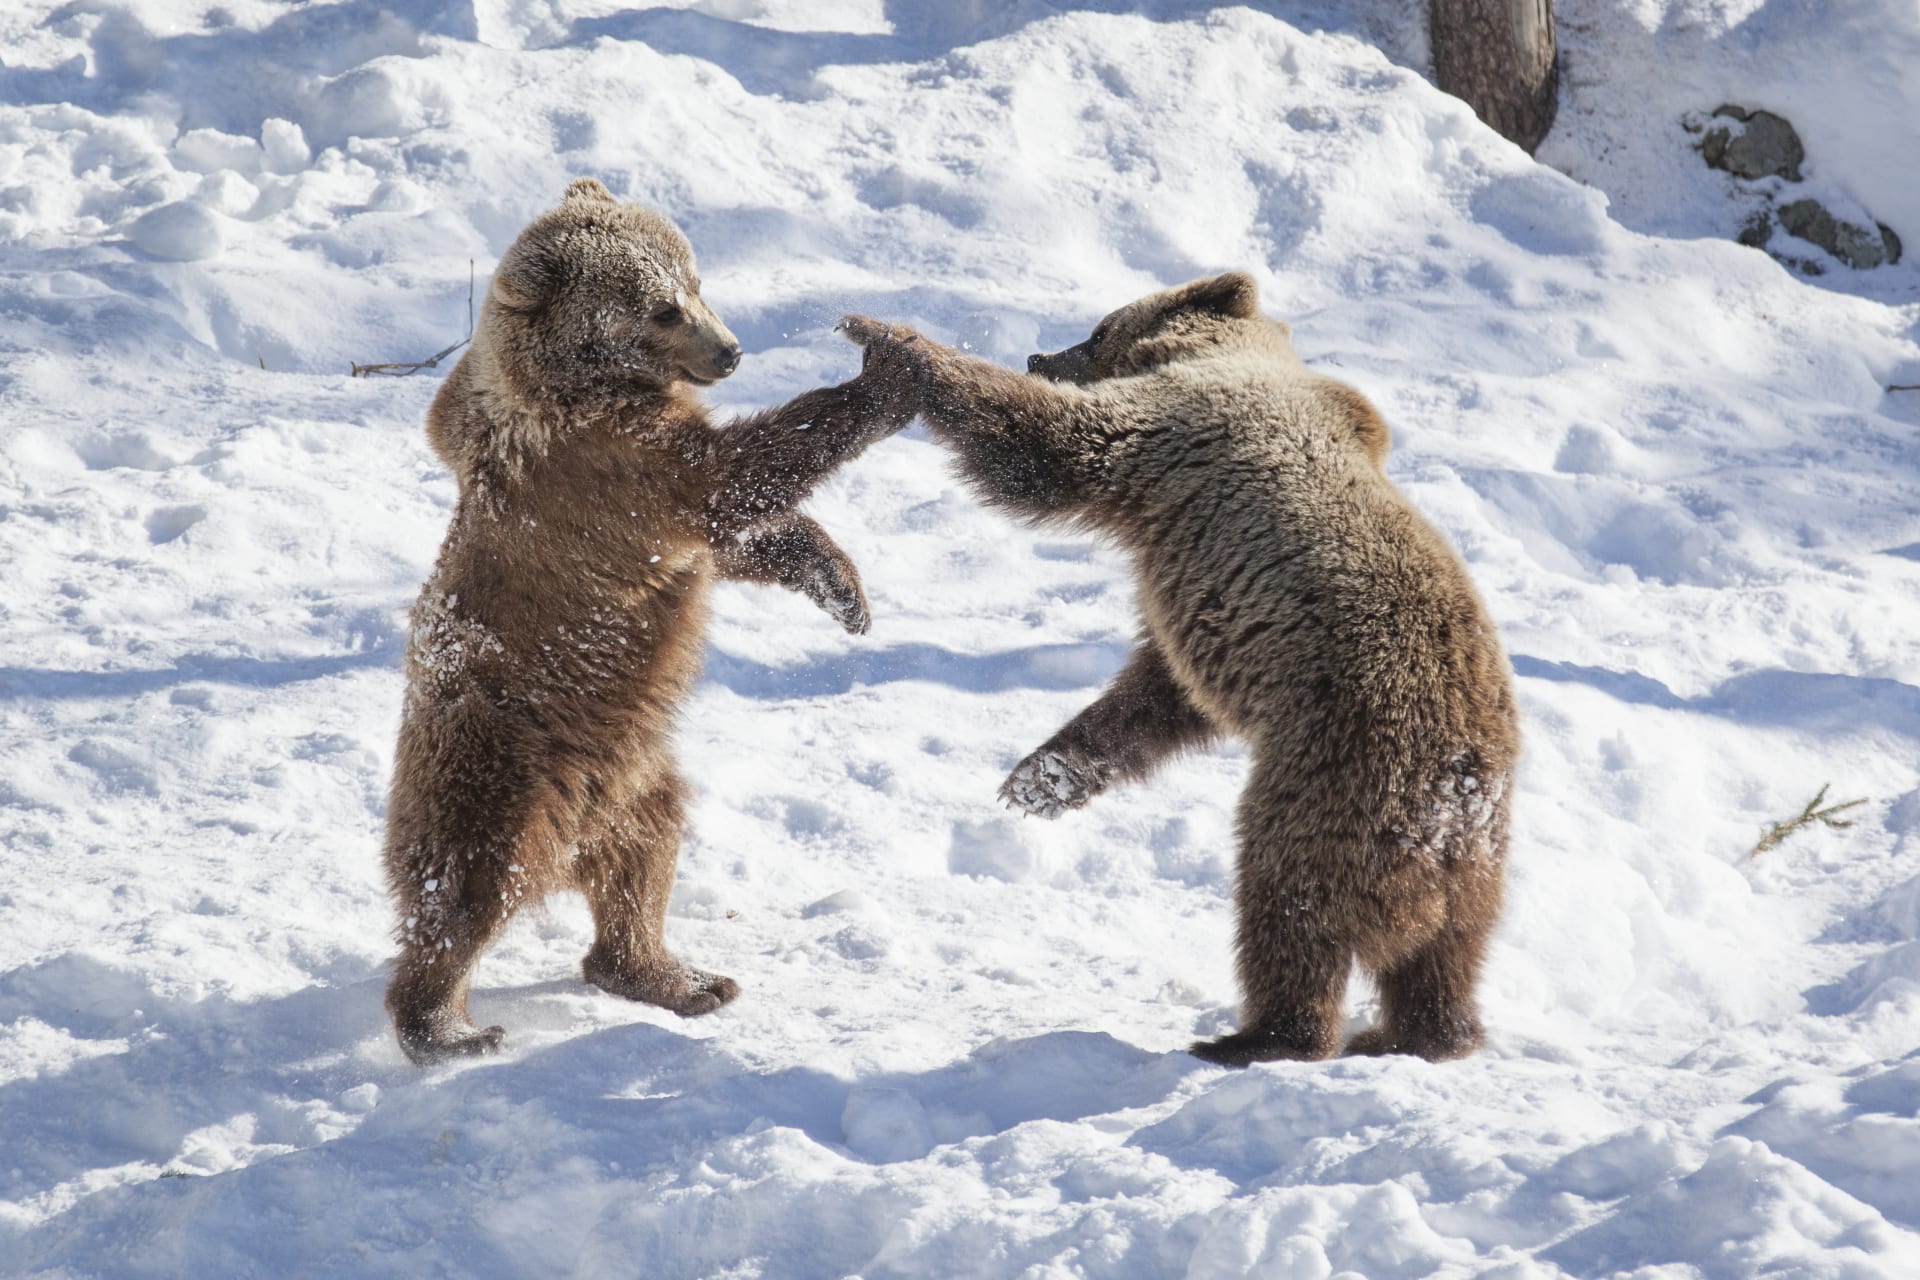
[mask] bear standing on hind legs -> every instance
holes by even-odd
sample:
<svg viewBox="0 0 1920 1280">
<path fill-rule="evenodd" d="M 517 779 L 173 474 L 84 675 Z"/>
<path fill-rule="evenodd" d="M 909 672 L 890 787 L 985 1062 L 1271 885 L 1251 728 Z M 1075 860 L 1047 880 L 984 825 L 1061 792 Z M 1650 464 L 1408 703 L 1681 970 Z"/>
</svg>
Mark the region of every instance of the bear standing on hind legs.
<svg viewBox="0 0 1920 1280">
<path fill-rule="evenodd" d="M 867 604 L 852 563 L 817 524 L 792 510 L 821 478 L 912 417 L 911 374 L 870 355 L 855 381 L 806 393 L 783 407 L 716 427 L 692 391 L 732 372 L 741 348 L 701 297 L 692 251 L 681 232 L 655 211 L 618 203 L 597 180 L 580 179 L 508 249 L 491 284 L 470 349 L 448 376 L 429 410 L 428 438 L 458 479 L 459 497 L 439 558 L 413 612 L 384 856 L 402 944 L 386 999 L 402 1050 L 417 1064 L 497 1049 L 504 1029 L 474 1027 L 465 1008 L 470 968 L 519 905 L 565 887 L 588 897 L 596 933 L 582 975 L 607 991 L 692 1016 L 719 1008 L 738 993 L 734 981 L 679 963 L 665 946 L 664 923 L 675 871 L 685 791 L 671 755 L 671 723 L 700 666 L 709 589 L 716 576 L 777 583 L 804 592 L 852 633 L 868 629 Z"/>
<path fill-rule="evenodd" d="M 921 414 L 983 500 L 1030 521 L 1061 521 L 1112 539 L 1132 556 L 1144 637 L 1107 691 L 1014 769 L 1000 794 L 1017 808 L 1052 818 L 1119 781 L 1141 779 L 1167 757 L 1228 733 L 1247 742 L 1253 769 L 1237 809 L 1236 954 L 1242 1001 L 1240 1030 L 1192 1048 L 1213 1063 L 1322 1058 L 1339 1051 L 1344 987 L 1355 959 L 1378 981 L 1382 1021 L 1346 1046 L 1349 1052 L 1461 1057 L 1483 1041 L 1474 994 L 1486 942 L 1500 912 L 1518 729 L 1507 661 L 1462 561 L 1385 476 L 1388 428 L 1362 395 L 1302 365 L 1285 326 L 1260 316 L 1252 277 L 1234 272 L 1145 297 L 1106 316 L 1084 343 L 1030 359 L 1028 377 L 921 339 L 910 330 L 852 317 L 844 327 L 857 342 L 917 368 Z"/>
</svg>

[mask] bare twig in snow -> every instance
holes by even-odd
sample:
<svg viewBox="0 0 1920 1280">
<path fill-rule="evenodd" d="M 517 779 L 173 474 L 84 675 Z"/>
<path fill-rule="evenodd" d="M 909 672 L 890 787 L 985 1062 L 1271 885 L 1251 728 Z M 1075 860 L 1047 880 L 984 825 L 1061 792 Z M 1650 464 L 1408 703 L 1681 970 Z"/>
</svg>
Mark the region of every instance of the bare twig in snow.
<svg viewBox="0 0 1920 1280">
<path fill-rule="evenodd" d="M 384 376 L 405 377 L 423 369 L 434 368 L 442 360 L 471 341 L 474 321 L 474 284 L 473 263 L 470 258 L 469 303 L 469 322 L 467 336 L 425 360 L 408 362 L 392 362 L 365 364 L 354 363 L 351 368 L 351 376 L 359 377 Z"/>
<path fill-rule="evenodd" d="M 1843 829 L 1853 826 L 1853 821 L 1840 819 L 1836 815 L 1869 802 L 1866 798 L 1835 804 L 1824 809 L 1820 808 L 1830 784 L 1823 784 L 1819 791 L 1798 815 L 1783 822 L 1774 824 L 1767 829 L 1749 855 L 1750 859 L 1777 846 L 1796 831 L 1816 821 L 1831 828 Z"/>
</svg>

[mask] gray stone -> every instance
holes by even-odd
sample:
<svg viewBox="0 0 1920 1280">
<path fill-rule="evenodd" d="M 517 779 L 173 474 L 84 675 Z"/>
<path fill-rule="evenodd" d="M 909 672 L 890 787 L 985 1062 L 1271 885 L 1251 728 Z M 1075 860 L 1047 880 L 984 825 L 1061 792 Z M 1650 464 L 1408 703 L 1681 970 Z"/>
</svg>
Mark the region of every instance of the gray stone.
<svg viewBox="0 0 1920 1280">
<path fill-rule="evenodd" d="M 1764 248 L 1772 236 L 1774 225 L 1770 210 L 1763 209 L 1749 217 L 1736 237 L 1738 243 L 1749 247 Z"/>
<path fill-rule="evenodd" d="M 1793 126 L 1784 118 L 1767 111 L 1749 111 L 1734 105 L 1723 105 L 1714 112 L 1714 117 L 1731 119 L 1740 126 L 1720 125 L 1707 130 L 1700 146 L 1703 159 L 1710 166 L 1750 180 L 1778 176 L 1796 182 L 1801 180 L 1800 165 L 1805 157 L 1804 148 Z"/>
<path fill-rule="evenodd" d="M 1777 212 L 1781 226 L 1791 234 L 1818 246 L 1850 267 L 1865 270 L 1899 259 L 1899 237 L 1883 238 L 1881 227 L 1865 228 L 1837 219 L 1823 206 L 1811 199 L 1804 199 L 1780 207 Z"/>
</svg>

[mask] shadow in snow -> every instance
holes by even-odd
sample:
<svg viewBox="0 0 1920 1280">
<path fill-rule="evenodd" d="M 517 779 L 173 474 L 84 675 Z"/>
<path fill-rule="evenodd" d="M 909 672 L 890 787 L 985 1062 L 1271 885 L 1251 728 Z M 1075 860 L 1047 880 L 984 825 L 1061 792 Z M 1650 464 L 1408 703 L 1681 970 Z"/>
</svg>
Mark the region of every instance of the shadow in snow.
<svg viewBox="0 0 1920 1280">
<path fill-rule="evenodd" d="M 876 685 L 918 680 L 937 683 L 968 692 L 997 692 L 1014 689 L 1071 690 L 1099 685 L 1114 674 L 1124 662 L 1128 646 L 1118 643 L 1041 645 L 989 654 L 971 655 L 928 644 L 906 644 L 878 650 L 860 649 L 813 658 L 792 666 L 773 667 L 713 648 L 706 664 L 706 679 L 746 698 L 769 699 L 831 696 L 848 692 L 857 685 Z"/>
<path fill-rule="evenodd" d="M 967 654 L 929 644 L 907 644 L 879 650 L 860 649 L 811 658 L 790 666 L 770 666 L 717 649 L 709 651 L 705 679 L 742 696 L 758 699 L 821 697 L 845 693 L 857 686 L 923 680 L 973 692 L 998 692 L 1012 689 L 1071 690 L 1100 685 L 1122 666 L 1128 646 L 1118 643 L 1040 645 L 990 654 Z M 403 647 L 381 644 L 356 652 L 303 658 L 265 659 L 198 654 L 184 656 L 175 667 L 97 672 L 0 666 L 0 697 L 55 700 L 128 698 L 189 683 L 214 683 L 273 688 L 361 669 L 399 667 Z"/>
<path fill-rule="evenodd" d="M 427 1252 L 465 1275 L 546 1274 L 524 1250 L 551 1251 L 559 1241 L 538 1206 L 610 1206 L 564 1233 L 568 1250 L 651 1246 L 690 1276 L 724 1270 L 732 1259 L 793 1251 L 782 1275 L 840 1275 L 860 1270 L 899 1219 L 889 1181 L 849 1173 L 888 1155 L 850 1150 L 843 1123 L 851 1102 L 875 1096 L 923 1114 L 933 1143 L 994 1134 L 1033 1120 L 1073 1121 L 1159 1102 L 1202 1063 L 1182 1053 L 1152 1053 L 1099 1033 L 1063 1032 L 992 1043 L 943 1068 L 845 1079 L 805 1066 L 759 1069 L 731 1053 L 726 1015 L 701 1024 L 711 1040 L 645 1022 L 602 1030 L 504 1057 L 421 1072 L 342 1050 L 387 1033 L 378 991 L 383 973 L 358 969 L 340 985 L 252 1003 L 158 998 L 142 977 L 77 955 L 0 975 L 0 1025 L 33 1017 L 107 1050 L 0 1086 L 0 1124 L 9 1137 L 11 1171 L 0 1169 L 0 1196 L 19 1201 L 128 1162 L 170 1163 L 196 1130 L 227 1125 L 294 1152 L 250 1151 L 252 1162 L 210 1177 L 158 1178 L 100 1191 L 9 1242 L 9 1252 L 33 1266 L 159 1275 L 185 1251 L 218 1259 L 222 1274 L 416 1275 Z M 484 1007 L 552 989 L 546 985 L 475 995 L 482 1016 L 515 1012 Z M 138 1231 L 151 1268 L 128 1264 L 127 1232 Z M 798 1179 L 766 1176 L 798 1159 L 814 1172 Z M 353 1106 L 372 1111 L 351 1128 Z M 926 1141 L 900 1158 L 926 1155 Z"/>
<path fill-rule="evenodd" d="M 802 98 L 818 96 L 814 75 L 828 66 L 933 61 L 968 46 L 994 40 L 1051 17 L 1074 12 L 1138 15 L 1160 21 L 1197 17 L 1218 7 L 1217 0 L 1009 0 L 996 4 L 929 4 L 921 0 L 887 0 L 885 11 L 892 33 L 796 32 L 778 30 L 682 8 L 633 8 L 606 16 L 575 20 L 563 44 L 581 46 L 601 37 L 643 43 L 663 53 L 701 58 L 723 68 L 751 92 Z"/>
<path fill-rule="evenodd" d="M 1588 685 L 1619 700 L 1666 709 L 1699 712 L 1750 725 L 1830 731 L 1878 727 L 1920 739 L 1920 688 L 1893 679 L 1780 670 L 1751 671 L 1724 680 L 1708 694 L 1691 698 L 1680 697 L 1660 681 L 1642 674 L 1516 655 L 1511 656 L 1513 669 L 1520 677 Z"/>
<path fill-rule="evenodd" d="M 400 646 L 376 645 L 361 651 L 304 658 L 266 659 L 200 654 L 186 655 L 172 668 L 93 672 L 0 666 L 0 696 L 57 700 L 94 698 L 109 699 L 125 698 L 190 683 L 217 683 L 272 688 L 367 668 L 398 667 L 403 652 Z"/>
<path fill-rule="evenodd" d="M 380 998 L 385 977 L 366 965 L 339 965 L 338 985 L 310 987 L 278 999 L 239 1002 L 220 994 L 192 1001 L 158 995 L 142 976 L 77 952 L 0 974 L 0 1026 L 22 1034 L 29 1018 L 84 1043 L 68 1065 L 0 1084 L 0 1133 L 6 1134 L 7 1157 L 0 1162 L 0 1200 L 28 1200 L 91 1172 L 143 1161 L 161 1165 L 180 1157 L 189 1134 L 244 1118 L 250 1144 L 308 1146 L 321 1139 L 313 1104 L 330 1101 L 366 1078 L 349 1060 L 318 1067 L 312 1061 L 376 1034 L 387 1022 Z"/>
<path fill-rule="evenodd" d="M 1901 1146 L 1896 1134 L 1905 1134 L 1911 1117 L 1920 1112 L 1920 1050 L 1912 1051 L 1889 1066 L 1881 1062 L 1854 1069 L 1840 1099 L 1823 1098 L 1805 1104 L 1785 1093 L 1805 1081 L 1790 1076 L 1774 1082 L 1744 1100 L 1758 1109 L 1720 1131 L 1720 1135 L 1753 1138 L 1884 1214 L 1890 1221 L 1909 1230 L 1920 1229 L 1920 1181 L 1911 1177 L 1910 1160 L 1886 1157 Z M 1863 1153 L 1872 1153 L 1879 1158 L 1863 1158 Z"/>
<path fill-rule="evenodd" d="M 314 148 L 343 144 L 360 98 L 377 93 L 377 82 L 354 83 L 376 59 L 429 57 L 436 41 L 481 42 L 476 6 L 463 0 L 340 0 L 300 4 L 259 29 L 210 19 L 200 30 L 152 29 L 125 7 L 77 2 L 57 8 L 41 25 L 69 22 L 79 12 L 98 16 L 88 36 L 92 59 L 74 58 L 53 69 L 0 65 L 0 104 L 70 103 L 103 113 L 114 113 L 143 97 L 167 97 L 182 109 L 181 129 L 208 127 L 256 137 L 263 116 L 285 115 L 304 125 Z M 892 33 L 789 32 L 682 8 L 636 7 L 600 17 L 579 19 L 558 39 L 531 38 L 531 47 L 579 47 L 603 39 L 643 43 L 665 54 L 696 57 L 718 65 L 754 93 L 813 96 L 813 75 L 826 66 L 929 61 L 1063 13 L 1084 12 L 1138 15 L 1160 21 L 1198 17 L 1218 7 L 1218 0 L 998 0 L 994 3 L 931 4 L 921 0 L 887 0 L 885 11 Z M 1342 5 L 1284 5 L 1282 14 L 1298 24 L 1334 29 L 1352 24 Z"/>
</svg>

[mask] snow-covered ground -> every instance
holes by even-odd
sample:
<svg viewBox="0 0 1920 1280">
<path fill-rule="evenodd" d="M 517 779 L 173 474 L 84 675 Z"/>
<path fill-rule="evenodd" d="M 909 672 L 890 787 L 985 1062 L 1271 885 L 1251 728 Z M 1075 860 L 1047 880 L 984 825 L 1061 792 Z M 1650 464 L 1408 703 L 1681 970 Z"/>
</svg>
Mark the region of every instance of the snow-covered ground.
<svg viewBox="0 0 1920 1280">
<path fill-rule="evenodd" d="M 1416 5 L 718 0 L 640 8 L 605 0 L 17 0 L 0 20 L 0 1274 L 71 1277 L 1594 1276 L 1920 1276 L 1920 392 L 1920 299 L 1920 15 L 1909 0 L 1560 0 L 1566 83 L 1560 124 L 1534 164 L 1421 79 Z M 1181 1048 L 1232 1025 L 1229 813 L 1245 764 L 1234 750 L 1189 760 L 1055 824 L 1012 820 L 993 801 L 1002 772 L 1098 691 L 1133 631 L 1125 565 L 1101 546 L 1015 528 L 973 506 L 917 429 L 868 453 L 810 505 L 862 565 L 877 621 L 853 640 L 795 596 L 727 586 L 681 749 L 698 794 L 669 933 L 686 956 L 742 980 L 738 1003 L 693 1024 L 584 988 L 585 905 L 565 898 L 523 917 L 477 971 L 475 1014 L 510 1028 L 503 1057 L 420 1073 L 401 1059 L 380 1007 L 392 925 L 378 864 L 405 620 L 454 496 L 420 429 L 435 378 L 351 380 L 350 363 L 425 358 L 465 333 L 470 259 L 481 281 L 519 227 L 581 173 L 673 214 L 700 250 L 707 295 L 750 352 L 714 400 L 752 408 L 853 370 L 831 321 L 849 309 L 905 319 L 1006 361 L 1078 338 L 1099 313 L 1148 289 L 1232 266 L 1253 269 L 1308 358 L 1362 387 L 1395 426 L 1394 476 L 1463 551 L 1505 632 L 1529 732 L 1507 915 L 1484 988 L 1490 1046 L 1471 1061 L 1351 1060 L 1218 1071 Z M 1693 156 L 1680 116 L 1731 101 L 1782 111 L 1803 129 L 1808 184 L 1893 226 L 1911 248 L 1903 265 L 1805 278 L 1730 240 L 1749 198 Z M 1854 826 L 1809 829 L 1753 859 L 1756 837 L 1829 784 Z"/>
</svg>

